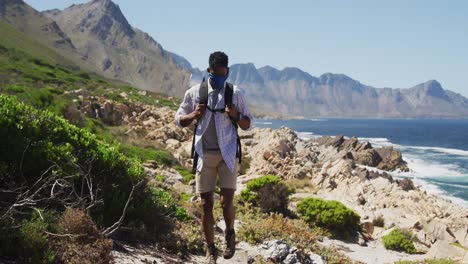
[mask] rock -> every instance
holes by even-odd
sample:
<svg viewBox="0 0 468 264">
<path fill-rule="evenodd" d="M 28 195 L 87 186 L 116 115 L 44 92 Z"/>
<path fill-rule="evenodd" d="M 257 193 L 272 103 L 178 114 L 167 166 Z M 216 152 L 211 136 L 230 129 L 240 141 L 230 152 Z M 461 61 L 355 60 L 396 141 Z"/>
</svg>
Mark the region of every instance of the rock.
<svg viewBox="0 0 468 264">
<path fill-rule="evenodd" d="M 266 160 L 268 160 L 272 157 L 272 153 L 269 151 L 265 151 L 263 154 L 263 158 Z"/>
<path fill-rule="evenodd" d="M 412 180 L 408 178 L 404 178 L 406 179 L 398 180 L 397 182 L 398 186 L 399 186 L 405 191 L 414 190 L 415 188 L 415 187 Z"/>
<path fill-rule="evenodd" d="M 361 222 L 361 224 L 360 224 L 363 231 L 369 234 L 373 234 L 374 230 L 374 226 L 372 221 L 363 221 L 365 222 Z"/>
<path fill-rule="evenodd" d="M 142 122 L 144 126 L 154 126 L 156 122 L 156 121 L 151 115 L 148 119 Z"/>
<path fill-rule="evenodd" d="M 353 156 L 356 163 L 368 166 L 374 167 L 378 165 L 381 161 L 381 159 L 378 153 L 373 149 L 366 149 L 359 152 L 353 152 Z"/>
<path fill-rule="evenodd" d="M 310 256 L 310 260 L 311 260 L 313 264 L 325 264 L 325 263 L 321 256 L 314 253 L 311 253 Z"/>
<path fill-rule="evenodd" d="M 447 241 L 440 240 L 440 241 L 435 242 L 431 247 L 427 253 L 427 258 L 444 258 L 448 256 L 453 260 L 462 263 L 464 263 L 460 261 L 464 261 L 464 256 L 468 255 L 467 253 L 466 255 L 466 250 L 450 243 Z"/>
<path fill-rule="evenodd" d="M 265 241 L 261 246 L 259 251 L 262 257 L 275 263 L 292 264 L 300 263 L 309 264 L 323 264 L 324 262 L 322 258 L 318 255 L 313 253 L 308 254 L 303 251 L 298 249 L 295 247 L 291 247 L 287 244 L 279 240 L 272 240 L 270 241 Z"/>
<path fill-rule="evenodd" d="M 340 146 L 344 141 L 344 136 L 342 135 L 338 135 L 334 137 L 327 136 L 321 137 L 316 140 L 320 145 L 329 146 L 335 147 L 336 148 Z"/>
<path fill-rule="evenodd" d="M 279 263 L 283 261 L 288 256 L 290 249 L 289 245 L 279 240 L 273 240 L 271 241 L 267 241 L 262 244 L 262 254 L 265 259 L 270 260 L 276 263 Z"/>
<path fill-rule="evenodd" d="M 463 228 L 459 229 L 454 232 L 453 233 L 456 238 L 458 243 L 459 243 L 466 248 L 468 248 L 468 228 Z"/>
<path fill-rule="evenodd" d="M 175 170 L 171 169 L 171 171 L 165 170 L 161 171 L 160 174 L 165 177 L 165 182 L 169 184 L 176 184 L 174 183 L 179 182 L 183 183 L 184 182 L 184 178 L 183 177 L 180 173 Z"/>
<path fill-rule="evenodd" d="M 402 158 L 401 152 L 396 150 L 394 150 L 392 146 L 388 147 L 383 147 L 376 149 L 377 153 L 378 153 L 382 160 L 378 165 L 377 168 L 384 170 L 391 171 L 395 170 L 395 169 L 399 168 L 404 171 L 407 171 L 407 164 Z"/>
<path fill-rule="evenodd" d="M 174 139 L 167 139 L 165 143 L 168 149 L 169 148 L 176 149 L 180 147 L 181 145 L 181 144 L 178 140 Z"/>
</svg>

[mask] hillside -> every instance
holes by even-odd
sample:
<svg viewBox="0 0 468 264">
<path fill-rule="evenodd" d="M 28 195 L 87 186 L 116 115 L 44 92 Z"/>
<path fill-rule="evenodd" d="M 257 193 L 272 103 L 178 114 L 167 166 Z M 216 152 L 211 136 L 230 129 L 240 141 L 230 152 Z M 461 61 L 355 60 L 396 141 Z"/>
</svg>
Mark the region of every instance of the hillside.
<svg viewBox="0 0 468 264">
<path fill-rule="evenodd" d="M 190 72 L 177 64 L 175 57 L 176 55 L 164 50 L 160 44 L 147 34 L 131 26 L 123 15 L 118 6 L 111 1 L 105 0 L 92 1 L 86 4 L 72 6 L 62 11 L 56 10 L 43 12 L 39 12 L 20 0 L 7 0 L 0 3 L 0 20 L 26 35 L 37 42 L 53 50 L 85 71 L 96 73 L 111 79 L 116 79 L 136 86 L 141 89 L 180 97 L 188 86 Z"/>
</svg>

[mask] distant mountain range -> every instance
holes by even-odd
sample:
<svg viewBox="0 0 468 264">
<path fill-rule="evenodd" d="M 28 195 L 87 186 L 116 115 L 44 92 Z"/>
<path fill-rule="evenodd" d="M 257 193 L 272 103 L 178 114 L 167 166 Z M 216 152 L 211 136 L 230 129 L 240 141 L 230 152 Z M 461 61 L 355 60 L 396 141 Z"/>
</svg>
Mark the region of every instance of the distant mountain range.
<svg viewBox="0 0 468 264">
<path fill-rule="evenodd" d="M 407 89 L 377 88 L 363 84 L 343 74 L 325 73 L 319 77 L 315 77 L 297 68 L 289 67 L 279 70 L 269 66 L 262 67 L 257 69 L 251 62 L 244 64 L 235 64 L 230 67 L 230 74 L 229 81 L 238 85 L 245 90 L 251 104 L 262 107 L 273 115 L 277 113 L 285 113 L 307 117 L 333 117 L 356 118 L 468 118 L 468 99 L 457 93 L 443 89 L 440 83 L 435 80 L 428 81 Z M 195 68 L 193 78 L 197 78 L 192 82 L 199 82 L 204 73 Z"/>
<path fill-rule="evenodd" d="M 56 9 L 39 12 L 20 0 L 0 0 L 0 29 L 2 36 L 15 37 L 15 33 L 11 32 L 10 27 L 24 34 L 41 45 L 57 52 L 64 59 L 54 58 L 59 62 L 72 64 L 85 70 L 92 71 L 107 77 L 127 82 L 140 88 L 181 98 L 189 85 L 200 81 L 207 71 L 193 68 L 189 61 L 183 57 L 166 50 L 148 34 L 130 25 L 118 6 L 110 0 L 94 0 L 84 4 L 73 5 L 63 10 Z M 328 73 L 315 77 L 297 68 L 290 67 L 279 70 L 269 66 L 257 68 L 251 63 L 232 65 L 229 80 L 243 88 L 246 92 L 249 103 L 256 111 L 273 116 L 295 115 L 307 117 L 384 118 L 468 118 L 468 99 L 457 93 L 443 89 L 437 81 L 431 80 L 407 89 L 375 88 L 361 83 L 345 75 Z M 9 26 L 3 27 L 3 22 Z M 18 42 L 19 46 L 26 44 Z"/>
</svg>

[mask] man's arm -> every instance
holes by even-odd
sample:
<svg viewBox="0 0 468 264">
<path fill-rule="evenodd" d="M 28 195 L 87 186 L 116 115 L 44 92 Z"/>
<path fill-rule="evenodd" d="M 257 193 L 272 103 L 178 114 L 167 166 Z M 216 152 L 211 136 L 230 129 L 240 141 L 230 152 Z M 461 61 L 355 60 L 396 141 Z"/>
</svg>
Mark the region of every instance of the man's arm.
<svg viewBox="0 0 468 264">
<path fill-rule="evenodd" d="M 238 119 L 239 115 L 240 113 L 241 115 L 241 119 L 237 121 L 238 124 L 241 129 L 246 130 L 250 128 L 251 124 L 252 117 L 247 106 L 245 99 L 242 92 L 238 89 L 237 90 L 236 88 L 235 93 L 237 97 L 237 105 L 232 104 L 231 106 L 226 107 L 226 111 L 229 115 L 230 116 L 236 120 Z"/>
<path fill-rule="evenodd" d="M 193 121 L 193 120 L 197 120 L 202 117 L 204 112 L 205 112 L 205 105 L 203 104 L 197 104 L 197 105 L 194 111 L 190 113 L 185 115 L 181 115 L 179 118 L 179 123 L 182 127 L 186 127 L 190 125 Z"/>
</svg>

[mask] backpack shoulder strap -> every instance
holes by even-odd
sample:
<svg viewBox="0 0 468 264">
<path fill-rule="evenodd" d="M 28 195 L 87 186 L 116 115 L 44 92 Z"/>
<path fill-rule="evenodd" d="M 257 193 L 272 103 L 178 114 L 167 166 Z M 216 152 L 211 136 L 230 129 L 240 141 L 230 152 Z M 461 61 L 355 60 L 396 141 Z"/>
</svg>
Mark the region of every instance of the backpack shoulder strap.
<svg viewBox="0 0 468 264">
<path fill-rule="evenodd" d="M 234 126 L 236 130 L 237 144 L 236 153 L 236 157 L 240 158 L 239 159 L 239 164 L 241 163 L 242 157 L 242 148 L 240 138 L 238 134 L 238 126 L 236 121 L 232 119 L 231 118 L 232 123 Z M 233 92 L 234 88 L 232 83 L 230 83 L 226 82 L 226 87 L 224 95 L 225 97 L 225 104 L 227 105 L 232 104 Z"/>
<path fill-rule="evenodd" d="M 208 98 L 208 84 L 204 77 L 200 85 L 199 92 L 199 103 L 204 105 L 207 106 Z M 195 149 L 195 142 L 196 132 L 198 124 L 198 121 L 195 125 L 194 129 L 192 142 L 191 157 L 193 160 L 192 173 L 195 174 L 196 172 L 198 161 L 198 154 Z"/>
<path fill-rule="evenodd" d="M 225 99 L 225 105 L 227 105 L 232 104 L 233 92 L 233 90 L 234 88 L 232 83 L 226 82 L 226 87 L 224 95 Z"/>
<path fill-rule="evenodd" d="M 204 77 L 200 85 L 199 92 L 199 100 L 200 104 L 203 104 L 207 105 L 208 99 L 208 84 Z"/>
</svg>

